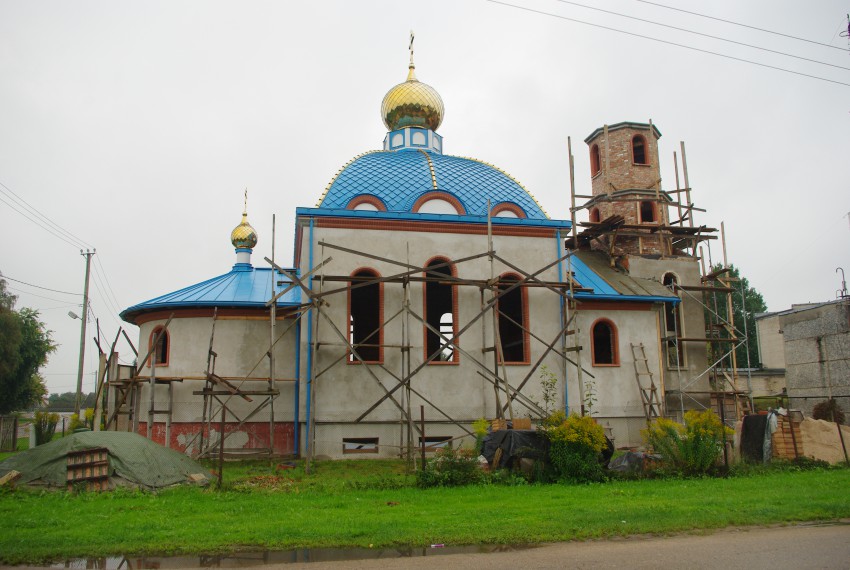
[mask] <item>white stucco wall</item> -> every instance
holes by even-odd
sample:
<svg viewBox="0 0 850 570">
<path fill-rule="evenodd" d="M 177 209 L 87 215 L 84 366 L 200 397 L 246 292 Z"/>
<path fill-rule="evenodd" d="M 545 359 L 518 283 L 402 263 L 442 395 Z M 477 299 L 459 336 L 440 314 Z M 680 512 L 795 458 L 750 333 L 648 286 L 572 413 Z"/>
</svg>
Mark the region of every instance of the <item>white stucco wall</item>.
<svg viewBox="0 0 850 570">
<path fill-rule="evenodd" d="M 340 456 L 343 437 L 380 437 L 381 455 L 396 455 L 403 437 L 402 412 L 388 399 L 356 425 L 350 424 L 383 396 L 384 390 L 396 387 L 402 374 L 402 354 L 399 348 L 384 348 L 384 370 L 377 366 L 369 367 L 384 387 L 380 387 L 364 365 L 346 363 L 346 348 L 324 316 L 314 323 L 321 344 L 315 362 L 315 406 L 311 409 L 318 423 L 315 434 L 317 455 Z M 579 337 L 584 349 L 581 359 L 584 367 L 597 376 L 597 416 L 613 428 L 618 445 L 640 445 L 639 429 L 645 424 L 629 343 L 643 341 L 650 366 L 659 380 L 658 308 L 650 304 L 647 311 L 581 310 L 578 319 Z M 333 260 L 322 269 L 324 276 L 347 276 L 361 268 L 372 268 L 385 277 L 404 272 L 404 267 L 318 245 L 322 241 L 420 267 L 436 256 L 458 259 L 487 251 L 487 237 L 483 235 L 329 228 L 313 229 L 313 264 L 331 256 Z M 491 371 L 495 365 L 492 353 L 483 353 L 481 348 L 493 346 L 491 313 L 471 325 L 460 337 L 459 346 L 469 354 L 461 354 L 459 364 L 428 364 L 412 379 L 412 388 L 454 420 L 467 424 L 480 417 L 493 418 L 496 413 L 494 387 L 480 376 L 476 359 Z M 528 272 L 534 272 L 557 259 L 560 244 L 553 238 L 494 236 L 494 248 L 498 255 Z M 528 293 L 529 324 L 534 334 L 548 343 L 555 339 L 560 329 L 560 296 L 543 288 L 529 288 Z M 589 324 L 602 315 L 615 322 L 619 331 L 621 366 L 614 368 L 591 368 L 589 346 Z M 408 327 L 412 370 L 425 361 L 423 325 L 414 318 L 401 316 L 385 326 L 384 344 L 401 344 L 403 326 Z M 481 299 L 478 287 L 458 286 L 458 327 L 464 327 L 481 312 Z M 464 433 L 431 405 L 426 404 L 427 435 L 455 436 Z M 508 380 L 513 387 L 521 384 L 545 350 L 545 343 L 530 339 L 531 365 L 506 365 Z M 347 325 L 348 298 L 345 292 L 328 297 L 329 306 L 322 311 L 344 335 Z M 458 278 L 486 280 L 491 276 L 490 259 L 484 257 L 456 265 Z M 403 308 L 403 287 L 398 283 L 384 283 L 384 320 Z M 559 379 L 558 404 L 564 408 L 564 368 L 562 359 L 552 352 L 542 361 Z M 569 408 L 577 412 L 581 406 L 575 367 L 567 366 Z M 423 316 L 423 283 L 412 282 L 409 295 L 411 311 Z M 538 369 L 523 387 L 522 393 L 537 402 L 542 402 Z M 309 271 L 309 241 L 304 230 L 301 254 L 302 273 Z M 413 393 L 409 406 L 417 423 L 422 398 Z M 542 280 L 559 281 L 558 268 L 553 267 L 538 275 Z M 531 412 L 521 404 L 514 403 L 514 415 L 527 418 Z M 496 260 L 493 271 L 496 276 L 514 270 Z M 306 327 L 302 342 L 302 363 L 308 360 Z M 405 410 L 408 405 L 400 389 L 393 394 Z M 324 290 L 336 289 L 346 283 L 325 281 Z M 302 417 L 306 417 L 306 401 L 302 399 Z M 319 290 L 318 278 L 313 284 L 314 290 Z"/>
</svg>

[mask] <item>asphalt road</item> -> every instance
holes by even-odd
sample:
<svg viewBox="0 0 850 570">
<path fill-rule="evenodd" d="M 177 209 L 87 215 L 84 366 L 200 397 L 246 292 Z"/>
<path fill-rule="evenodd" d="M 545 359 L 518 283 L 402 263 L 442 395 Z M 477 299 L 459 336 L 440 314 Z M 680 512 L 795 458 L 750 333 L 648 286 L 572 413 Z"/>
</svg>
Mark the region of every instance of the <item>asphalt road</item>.
<svg viewBox="0 0 850 570">
<path fill-rule="evenodd" d="M 481 554 L 439 554 L 406 558 L 369 559 L 353 561 L 319 562 L 262 566 L 263 570 L 292 570 L 433 569 L 460 568 L 466 570 L 480 568 L 490 570 L 529 570 L 571 568 L 578 569 L 739 569 L 850 569 L 850 520 L 837 524 L 799 525 L 767 528 L 729 528 L 703 535 L 686 534 L 669 537 L 631 537 L 619 539 L 551 544 L 529 549 Z"/>
</svg>

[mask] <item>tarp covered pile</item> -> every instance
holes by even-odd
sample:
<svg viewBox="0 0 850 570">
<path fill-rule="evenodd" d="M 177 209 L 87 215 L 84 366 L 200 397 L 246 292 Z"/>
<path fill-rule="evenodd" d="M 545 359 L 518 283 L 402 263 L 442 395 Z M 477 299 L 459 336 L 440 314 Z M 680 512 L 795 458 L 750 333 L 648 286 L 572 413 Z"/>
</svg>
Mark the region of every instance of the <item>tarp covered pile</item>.
<svg viewBox="0 0 850 570">
<path fill-rule="evenodd" d="M 157 444 L 135 433 L 123 432 L 80 432 L 17 454 L 0 463 L 0 477 L 13 470 L 21 473 L 18 484 L 65 487 L 67 474 L 67 455 L 74 452 L 104 447 L 108 450 L 109 468 L 109 487 L 134 486 L 156 489 L 184 483 L 210 481 L 213 477 L 211 473 L 197 462 L 180 453 Z"/>
</svg>

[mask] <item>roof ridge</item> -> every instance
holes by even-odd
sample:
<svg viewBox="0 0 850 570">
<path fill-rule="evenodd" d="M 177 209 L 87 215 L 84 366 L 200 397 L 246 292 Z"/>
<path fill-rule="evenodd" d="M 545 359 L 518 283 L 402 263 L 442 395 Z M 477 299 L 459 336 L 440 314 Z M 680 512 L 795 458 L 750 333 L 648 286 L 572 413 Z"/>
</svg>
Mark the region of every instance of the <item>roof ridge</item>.
<svg viewBox="0 0 850 570">
<path fill-rule="evenodd" d="M 436 173 L 433 164 L 429 155 L 427 152 L 421 149 L 417 149 L 425 158 L 428 165 L 431 176 L 433 189 L 434 191 L 438 191 L 439 189 L 436 177 Z"/>
</svg>

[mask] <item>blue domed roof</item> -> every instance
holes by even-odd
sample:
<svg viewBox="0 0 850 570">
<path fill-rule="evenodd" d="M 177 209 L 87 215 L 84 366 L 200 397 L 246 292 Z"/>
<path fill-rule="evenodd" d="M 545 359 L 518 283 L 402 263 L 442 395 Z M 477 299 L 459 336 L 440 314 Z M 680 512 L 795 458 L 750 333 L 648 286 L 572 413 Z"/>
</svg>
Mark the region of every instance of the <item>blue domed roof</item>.
<svg viewBox="0 0 850 570">
<path fill-rule="evenodd" d="M 432 192 L 444 192 L 455 198 L 462 204 L 466 214 L 475 215 L 486 215 L 488 198 L 492 207 L 505 203 L 516 205 L 531 219 L 548 219 L 547 215 L 533 197 L 511 176 L 491 165 L 474 159 L 449 156 L 425 150 L 405 150 L 401 151 L 374 151 L 354 158 L 332 180 L 318 205 L 321 208 L 347 208 L 352 199 L 362 196 L 370 196 L 380 200 L 388 212 L 410 212 L 418 198 Z"/>
</svg>

